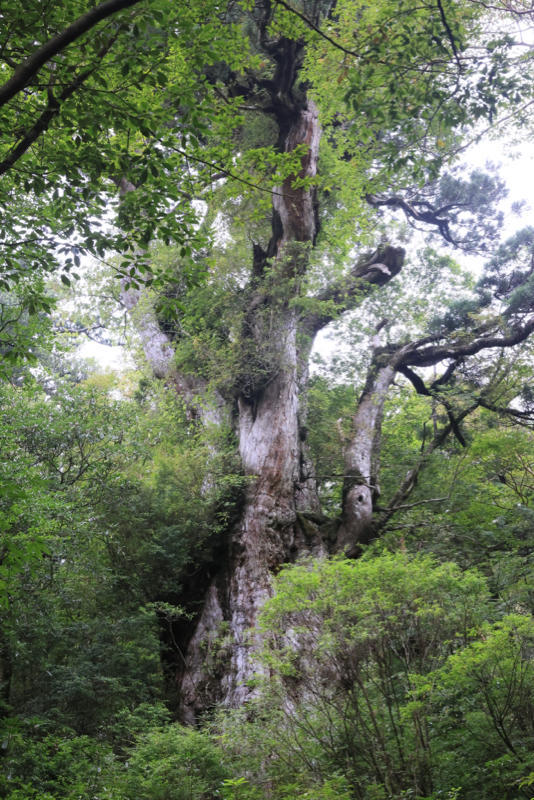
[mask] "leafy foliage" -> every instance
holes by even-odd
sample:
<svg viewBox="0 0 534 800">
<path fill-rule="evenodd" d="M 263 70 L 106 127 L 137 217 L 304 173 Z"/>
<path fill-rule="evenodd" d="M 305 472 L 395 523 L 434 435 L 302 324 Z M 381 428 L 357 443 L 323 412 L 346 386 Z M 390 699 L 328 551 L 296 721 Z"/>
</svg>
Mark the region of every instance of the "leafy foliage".
<svg viewBox="0 0 534 800">
<path fill-rule="evenodd" d="M 495 623 L 483 621 L 494 615 L 483 577 L 473 571 L 460 572 L 454 564 L 434 562 L 427 557 L 384 553 L 353 562 L 337 560 L 303 564 L 281 572 L 277 594 L 267 605 L 262 617 L 269 644 L 264 657 L 268 672 L 251 716 L 222 717 L 223 743 L 253 786 L 270 785 L 269 797 L 280 798 L 298 795 L 323 796 L 337 780 L 340 794 L 358 798 L 453 797 L 523 797 L 519 784 L 530 772 L 532 701 L 531 616 L 515 614 Z"/>
<path fill-rule="evenodd" d="M 155 730 L 142 737 L 131 755 L 125 781 L 124 798 L 140 800 L 208 800 L 218 792 L 227 773 L 221 761 L 221 755 L 216 746 L 208 737 L 200 732 L 173 725 L 165 729 Z"/>
<path fill-rule="evenodd" d="M 531 357 L 533 233 L 527 228 L 496 249 L 477 284 L 450 256 L 426 247 L 399 281 L 380 259 L 398 226 L 370 216 L 373 208 L 401 209 L 414 225 L 432 225 L 448 242 L 476 252 L 494 245 L 501 221 L 495 208 L 504 188 L 496 176 L 441 171 L 460 145 L 464 128 L 531 102 L 530 56 L 516 58 L 510 35 L 488 33 L 482 5 L 474 2 L 298 2 L 126 2 L 41 62 L 8 98 L 1 94 L 23 65 L 87 11 L 80 0 L 48 5 L 7 1 L 1 11 L 4 34 L 0 51 L 0 203 L 4 224 L 0 238 L 0 349 L 3 361 L 0 391 L 0 736 L 3 765 L 0 792 L 9 800 L 97 798 L 104 800 L 294 800 L 436 800 L 444 798 L 519 800 L 532 794 L 534 719 L 532 552 L 533 491 Z M 306 380 L 307 356 L 317 329 L 339 318 L 347 327 L 352 353 L 338 353 L 335 374 L 315 376 L 299 410 L 298 435 L 310 445 L 322 508 L 300 514 L 325 552 L 343 500 L 344 459 L 367 369 L 394 354 L 413 352 L 383 408 L 381 468 L 373 499 L 382 537 L 357 560 L 322 557 L 283 567 L 260 620 L 265 647 L 250 704 L 236 711 L 220 710 L 197 731 L 175 723 L 176 684 L 207 584 L 227 559 L 240 566 L 241 553 L 232 536 L 257 475 L 242 475 L 233 428 L 241 403 L 253 427 L 259 399 L 278 375 L 294 367 L 291 397 Z M 36 362 L 49 334 L 53 272 L 67 291 L 88 253 L 103 261 L 113 249 L 121 282 L 153 287 L 137 309 L 140 322 L 152 307 L 176 355 L 164 389 L 136 377 L 136 388 L 101 378 L 27 372 L 23 360 Z M 281 217 L 275 199 L 308 191 L 315 231 L 279 249 Z M 307 144 L 288 147 L 285 138 L 299 112 L 317 105 L 322 133 L 317 174 L 306 175 Z M 267 523 L 297 540 L 288 515 Z M 353 250 L 370 244 L 377 258 L 354 260 Z M 308 469 L 305 444 L 290 480 Z M 292 364 L 286 345 L 300 323 Z M 410 503 L 398 495 L 399 483 L 410 483 Z M 212 412 L 227 403 L 228 413 L 221 425 Z M 213 637 L 232 638 L 223 623 Z M 187 402 L 176 398 L 181 380 Z"/>
</svg>

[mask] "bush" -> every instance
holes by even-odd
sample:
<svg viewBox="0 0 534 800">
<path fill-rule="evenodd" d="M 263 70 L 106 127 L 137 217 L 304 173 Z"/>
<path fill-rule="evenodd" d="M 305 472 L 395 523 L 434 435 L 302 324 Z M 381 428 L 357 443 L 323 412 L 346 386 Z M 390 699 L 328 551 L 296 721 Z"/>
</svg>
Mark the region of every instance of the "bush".
<svg viewBox="0 0 534 800">
<path fill-rule="evenodd" d="M 484 578 L 474 570 L 463 571 L 454 563 L 440 563 L 426 556 L 387 553 L 354 561 L 341 558 L 304 563 L 281 570 L 274 595 L 260 617 L 267 648 L 263 657 L 266 677 L 260 680 L 258 697 L 246 710 L 220 715 L 221 742 L 248 792 L 242 797 L 275 800 L 336 797 L 357 800 L 522 800 L 530 800 L 534 757 L 534 620 L 527 612 L 493 620 L 497 604 L 491 603 Z"/>
<path fill-rule="evenodd" d="M 3 760 L 0 778 L 0 796 L 10 800 L 75 800 L 83 799 L 115 800 L 116 796 L 111 789 L 116 763 L 108 745 L 86 736 L 75 736 L 41 733 L 42 727 L 39 720 L 28 721 L 25 725 L 11 720 L 2 733 Z"/>
<path fill-rule="evenodd" d="M 123 793 L 125 800 L 212 800 L 220 790 L 224 779 L 229 776 L 223 764 L 221 752 L 207 734 L 174 724 L 168 727 L 153 730 L 140 739 L 137 746 L 131 753 L 125 773 L 123 785 Z"/>
</svg>

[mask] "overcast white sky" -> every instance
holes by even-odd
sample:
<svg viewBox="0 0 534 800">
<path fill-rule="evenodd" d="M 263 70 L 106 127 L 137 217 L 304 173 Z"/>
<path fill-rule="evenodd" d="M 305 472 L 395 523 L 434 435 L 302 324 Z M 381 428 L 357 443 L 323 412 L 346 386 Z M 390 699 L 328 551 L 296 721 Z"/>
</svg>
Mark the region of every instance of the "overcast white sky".
<svg viewBox="0 0 534 800">
<path fill-rule="evenodd" d="M 509 146 L 505 140 L 483 142 L 469 150 L 469 163 L 474 167 L 483 167 L 488 160 L 500 166 L 499 171 L 508 186 L 509 192 L 508 196 L 503 202 L 503 206 L 506 212 L 506 228 L 504 236 L 509 236 L 517 229 L 534 223 L 533 215 L 534 203 L 534 144 L 530 142 L 525 142 L 520 145 Z M 511 203 L 523 200 L 527 203 L 520 217 L 511 214 L 510 209 Z"/>
</svg>

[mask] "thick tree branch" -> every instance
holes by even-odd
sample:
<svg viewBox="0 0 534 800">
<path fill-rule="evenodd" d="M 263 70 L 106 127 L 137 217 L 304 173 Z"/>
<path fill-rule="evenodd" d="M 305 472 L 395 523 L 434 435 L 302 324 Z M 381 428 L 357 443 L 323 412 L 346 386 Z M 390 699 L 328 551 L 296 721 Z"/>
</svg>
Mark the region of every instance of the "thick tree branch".
<svg viewBox="0 0 534 800">
<path fill-rule="evenodd" d="M 449 402 L 434 391 L 436 387 L 444 384 L 452 375 L 459 359 L 493 347 L 511 347 L 525 340 L 534 330 L 534 318 L 518 327 L 507 336 L 482 336 L 469 343 L 462 343 L 453 348 L 434 346 L 425 347 L 422 351 L 417 350 L 423 341 L 414 344 L 413 349 L 405 348 L 397 362 L 397 370 L 408 378 L 418 393 L 429 396 L 435 396 L 445 406 L 449 420 L 448 424 L 436 434 L 430 444 L 421 455 L 415 466 L 408 472 L 386 510 L 373 522 L 372 532 L 375 537 L 400 508 L 415 486 L 420 472 L 432 452 L 441 446 L 450 434 L 454 433 L 464 447 L 465 442 L 459 427 L 460 423 L 477 408 L 483 407 L 501 414 L 512 416 L 520 422 L 525 422 L 534 416 L 528 412 L 498 406 L 480 397 L 475 398 L 469 406 L 458 414 L 453 414 Z M 429 389 L 424 382 L 408 365 L 431 366 L 451 357 L 454 361 L 449 365 L 441 377 L 436 380 Z"/>
<path fill-rule="evenodd" d="M 515 409 L 508 406 L 501 406 L 489 402 L 483 399 L 478 400 L 480 406 L 501 416 L 506 416 L 514 419 L 517 424 L 530 428 L 532 428 L 532 423 L 534 423 L 534 410 L 527 410 L 523 411 L 519 409 Z M 530 426 L 526 424 L 530 422 Z"/>
<path fill-rule="evenodd" d="M 91 9 L 72 23 L 61 32 L 46 42 L 34 52 L 31 56 L 18 66 L 10 79 L 0 87 L 0 108 L 4 105 L 27 86 L 33 78 L 48 61 L 90 30 L 100 22 L 122 10 L 133 6 L 141 2 L 141 0 L 105 0 L 107 1 Z"/>
<path fill-rule="evenodd" d="M 412 384 L 418 394 L 425 396 L 432 396 L 432 392 L 428 388 L 420 377 L 408 367 L 402 364 L 398 366 L 398 371 L 406 377 Z"/>
<path fill-rule="evenodd" d="M 405 355 L 402 362 L 404 366 L 412 366 L 427 367 L 449 359 L 456 360 L 467 356 L 474 355 L 484 350 L 494 348 L 507 348 L 512 347 L 526 340 L 534 330 L 534 315 L 526 323 L 511 328 L 509 333 L 482 335 L 468 341 L 459 341 L 455 344 L 433 345 L 423 346 L 428 340 L 422 340 L 414 345 Z"/>
<path fill-rule="evenodd" d="M 69 84 L 63 90 L 57 99 L 53 93 L 52 87 L 49 88 L 47 105 L 32 127 L 27 130 L 23 137 L 0 164 L 0 175 L 5 174 L 27 151 L 32 145 L 49 127 L 54 118 L 59 114 L 61 103 L 71 97 L 96 70 L 102 60 L 109 51 L 117 39 L 118 33 L 97 53 L 97 64 L 92 68 L 81 73 Z"/>
<path fill-rule="evenodd" d="M 386 206 L 395 209 L 401 209 L 404 213 L 408 220 L 412 219 L 418 222 L 431 225 L 437 228 L 442 237 L 451 244 L 457 244 L 450 231 L 449 226 L 449 221 L 444 217 L 438 216 L 443 209 L 434 209 L 428 202 L 410 204 L 403 198 L 397 195 L 383 198 L 369 193 L 366 197 L 367 202 L 374 207 Z"/>
<path fill-rule="evenodd" d="M 492 407 L 484 398 L 474 398 L 468 407 L 459 412 L 454 411 L 448 397 L 442 395 L 438 390 L 452 378 L 455 369 L 463 358 L 487 349 L 512 347 L 524 341 L 534 330 L 534 317 L 524 323 L 508 330 L 499 329 L 500 320 L 491 325 L 483 324 L 477 327 L 468 341 L 463 333 L 462 339 L 451 345 L 438 343 L 444 339 L 444 334 L 431 335 L 420 340 L 402 345 L 389 345 L 375 350 L 365 389 L 360 399 L 355 417 L 354 436 L 347 454 L 355 457 L 345 459 L 347 474 L 361 474 L 361 481 L 345 481 L 343 504 L 343 520 L 338 533 L 338 545 L 349 554 L 357 554 L 362 543 L 371 541 L 403 505 L 416 485 L 419 474 L 431 453 L 442 445 L 452 432 L 463 447 L 467 446 L 459 425 L 464 418 L 478 407 Z M 403 374 L 412 384 L 419 394 L 437 399 L 445 408 L 448 418 L 448 424 L 437 432 L 413 468 L 409 470 L 387 508 L 381 511 L 377 518 L 373 512 L 371 492 L 366 483 L 377 484 L 376 470 L 370 465 L 378 462 L 380 446 L 379 435 L 381 422 L 380 413 L 387 392 L 396 372 Z M 421 376 L 413 370 L 411 366 L 428 367 L 447 360 L 452 360 L 441 376 L 428 387 Z M 518 412 L 515 419 L 525 420 L 524 412 Z"/>
<path fill-rule="evenodd" d="M 462 359 L 457 359 L 450 363 L 442 374 L 432 382 L 431 386 L 431 390 L 435 390 L 439 386 L 445 385 L 451 378 L 458 365 L 461 363 Z"/>
<path fill-rule="evenodd" d="M 403 267 L 405 252 L 403 248 L 387 245 L 378 249 L 370 256 L 356 262 L 348 276 L 341 280 L 329 286 L 315 298 L 320 303 L 328 304 L 326 311 L 311 312 L 304 321 L 304 326 L 310 335 L 314 335 L 325 326 L 344 312 L 354 307 L 369 294 L 374 286 L 382 286 L 386 284 L 398 274 Z"/>
</svg>

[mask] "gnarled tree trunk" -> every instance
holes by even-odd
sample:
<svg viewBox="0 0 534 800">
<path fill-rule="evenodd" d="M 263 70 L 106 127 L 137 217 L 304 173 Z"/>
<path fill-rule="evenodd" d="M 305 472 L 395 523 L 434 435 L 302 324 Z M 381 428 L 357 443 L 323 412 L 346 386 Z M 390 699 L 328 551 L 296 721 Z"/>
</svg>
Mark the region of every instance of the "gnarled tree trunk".
<svg viewBox="0 0 534 800">
<path fill-rule="evenodd" d="M 250 694 L 249 682 L 258 667 L 255 657 L 258 643 L 257 622 L 259 611 L 271 591 L 271 576 L 285 563 L 307 553 L 345 552 L 354 556 L 378 529 L 373 523 L 378 493 L 378 463 L 383 406 L 389 386 L 399 370 L 421 393 L 432 395 L 451 378 L 458 362 L 486 348 L 507 347 L 525 339 L 534 329 L 534 318 L 522 323 L 475 326 L 470 337 L 436 333 L 415 342 L 374 349 L 370 373 L 354 416 L 353 434 L 345 453 L 345 476 L 342 515 L 336 530 L 325 542 L 318 521 L 319 506 L 306 445 L 305 399 L 308 357 L 315 335 L 335 317 L 359 304 L 371 288 L 386 285 L 403 268 L 404 250 L 387 245 L 357 260 L 350 272 L 312 297 L 313 303 L 300 303 L 311 250 L 315 246 L 319 217 L 314 186 L 321 134 L 317 110 L 302 79 L 304 41 L 285 39 L 272 24 L 272 5 L 256 4 L 249 22 L 255 28 L 254 45 L 263 56 L 257 74 L 250 69 L 244 77 L 223 69 L 227 99 L 241 98 L 248 109 L 275 123 L 278 154 L 296 152 L 300 159 L 296 172 L 273 191 L 271 237 L 265 249 L 254 243 L 248 286 L 239 293 L 247 299 L 242 308 L 242 356 L 231 392 L 207 405 L 196 400 L 208 388 L 204 378 L 178 375 L 173 364 L 171 344 L 148 314 L 140 319 L 144 349 L 156 372 L 175 387 L 201 420 L 212 423 L 232 415 L 243 472 L 249 479 L 237 520 L 228 532 L 217 563 L 209 566 L 194 594 L 203 601 L 196 617 L 177 631 L 176 640 L 181 659 L 175 666 L 183 719 L 190 721 L 215 704 L 240 705 Z M 387 509 L 380 509 L 382 525 L 401 504 L 415 483 L 419 464 L 408 474 Z M 442 397 L 450 423 L 435 436 L 431 447 L 438 447 L 450 430 L 461 440 L 460 420 L 474 405 L 457 415 Z M 426 367 L 442 362 L 449 364 L 442 375 L 428 388 L 412 368 Z M 369 195 L 370 204 L 401 207 L 416 220 L 423 214 L 394 198 L 391 202 Z M 432 213 L 428 221 L 443 231 L 445 222 Z M 424 219 L 429 217 L 426 200 Z"/>
<path fill-rule="evenodd" d="M 187 649 L 181 680 L 182 713 L 185 719 L 194 719 L 198 712 L 217 701 L 232 705 L 239 705 L 251 693 L 247 683 L 257 668 L 253 658 L 257 643 L 254 631 L 259 611 L 271 591 L 271 574 L 283 564 L 306 552 L 322 552 L 324 548 L 318 530 L 313 525 L 303 526 L 298 521 L 298 511 L 317 511 L 318 504 L 312 479 L 308 476 L 304 421 L 300 400 L 303 378 L 301 364 L 307 360 L 299 350 L 299 314 L 291 303 L 293 287 L 297 284 L 305 268 L 309 249 L 317 235 L 314 189 L 293 189 L 290 179 L 273 194 L 273 232 L 267 251 L 255 248 L 255 280 L 250 303 L 245 315 L 244 335 L 251 340 L 254 354 L 254 371 L 243 361 L 241 387 L 238 394 L 236 428 L 243 471 L 250 479 L 240 520 L 231 534 L 226 561 L 207 590 L 207 599 Z M 308 148 L 302 162 L 301 177 L 314 177 L 317 165 L 319 137 L 317 112 L 312 102 L 291 110 L 292 120 L 283 139 L 284 151 L 289 152 L 303 143 Z M 214 646 L 222 631 L 229 641 L 213 674 L 206 673 L 204 654 L 207 646 Z"/>
<path fill-rule="evenodd" d="M 177 634 L 182 658 L 175 666 L 183 720 L 192 721 L 216 703 L 238 706 L 250 695 L 249 683 L 258 667 L 255 657 L 258 644 L 256 625 L 259 612 L 271 592 L 272 576 L 282 565 L 308 553 L 323 554 L 339 548 L 334 541 L 325 542 L 317 521 L 319 505 L 306 442 L 305 398 L 309 356 L 315 335 L 337 314 L 361 301 L 371 286 L 384 285 L 402 269 L 404 250 L 387 246 L 357 262 L 349 275 L 317 296 L 315 306 L 326 310 L 304 313 L 294 301 L 301 295 L 303 280 L 318 231 L 317 199 L 313 181 L 317 171 L 320 131 L 317 109 L 298 82 L 302 48 L 299 43 L 283 39 L 266 47 L 275 64 L 274 78 L 258 87 L 267 114 L 277 123 L 278 150 L 287 153 L 302 151 L 299 171 L 272 192 L 272 234 L 266 249 L 254 244 L 247 303 L 243 316 L 243 359 L 235 379 L 235 403 L 234 422 L 242 468 L 249 480 L 238 521 L 228 533 L 224 552 L 197 594 L 205 597 L 200 611 L 190 626 L 183 626 Z M 162 370 L 169 343 L 159 331 L 150 343 L 151 320 L 143 316 L 140 329 L 147 358 L 154 352 L 156 373 L 163 376 L 191 403 L 203 387 L 175 373 L 170 359 Z M 369 476 L 374 433 L 379 425 L 380 412 L 371 402 L 359 404 L 369 433 L 347 454 L 347 469 Z M 343 536 L 347 543 L 355 536 L 356 502 L 345 505 Z M 393 374 L 389 368 L 377 372 L 376 380 L 387 383 Z M 369 484 L 368 477 L 359 482 Z"/>
</svg>

